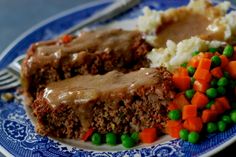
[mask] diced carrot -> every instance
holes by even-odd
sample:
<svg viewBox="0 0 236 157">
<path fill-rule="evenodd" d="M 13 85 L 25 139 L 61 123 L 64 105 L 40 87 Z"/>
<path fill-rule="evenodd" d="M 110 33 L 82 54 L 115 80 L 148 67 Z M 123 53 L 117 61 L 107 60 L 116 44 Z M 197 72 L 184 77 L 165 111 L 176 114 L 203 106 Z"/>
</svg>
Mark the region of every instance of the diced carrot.
<svg viewBox="0 0 236 157">
<path fill-rule="evenodd" d="M 232 78 L 236 79 L 236 67 L 235 69 L 236 65 L 236 61 L 230 61 L 226 67 L 226 70 Z"/>
<path fill-rule="evenodd" d="M 186 76 L 173 74 L 173 82 L 176 88 L 177 87 L 179 90 L 184 91 L 190 88 L 190 82 L 191 80 L 189 76 Z"/>
<path fill-rule="evenodd" d="M 203 69 L 210 70 L 211 64 L 211 60 L 207 58 L 202 58 L 199 62 L 199 64 L 197 68 Z"/>
<path fill-rule="evenodd" d="M 203 123 L 201 118 L 199 117 L 193 117 L 189 118 L 185 120 L 183 125 L 185 129 L 188 129 L 186 130 L 192 131 L 201 132 L 201 131 L 203 127 Z"/>
<path fill-rule="evenodd" d="M 85 141 L 87 141 L 89 137 L 93 134 L 94 130 L 95 129 L 92 128 L 88 129 L 88 131 L 82 136 L 82 140 Z"/>
<path fill-rule="evenodd" d="M 192 106 L 193 105 L 194 105 L 198 106 L 196 107 L 201 109 L 204 108 L 209 101 L 208 97 L 204 94 L 199 92 L 196 92 L 193 97 L 191 101 Z"/>
<path fill-rule="evenodd" d="M 144 143 L 151 143 L 157 140 L 157 132 L 156 128 L 146 128 L 139 134 L 140 140 Z"/>
<path fill-rule="evenodd" d="M 169 111 L 179 109 L 179 106 L 175 103 L 172 101 L 171 100 L 168 104 L 168 109 Z"/>
<path fill-rule="evenodd" d="M 166 126 L 166 133 L 170 135 L 171 137 L 175 138 L 179 138 L 179 132 L 183 127 L 181 121 L 169 120 L 168 119 Z"/>
<path fill-rule="evenodd" d="M 182 114 L 182 118 L 183 120 L 187 119 L 191 117 L 196 117 L 197 115 L 197 106 L 195 105 L 186 105 L 183 107 Z"/>
<path fill-rule="evenodd" d="M 209 83 L 205 82 L 206 81 L 195 80 L 193 85 L 193 89 L 196 91 L 202 92 L 205 93 L 205 92 L 209 87 Z"/>
<path fill-rule="evenodd" d="M 186 68 L 182 67 L 179 67 L 178 70 L 179 75 L 186 76 L 188 76 L 188 72 Z"/>
<path fill-rule="evenodd" d="M 199 64 L 199 60 L 200 60 L 198 56 L 195 56 L 191 58 L 188 63 L 188 66 L 193 66 L 191 67 L 197 68 Z"/>
<path fill-rule="evenodd" d="M 67 34 L 63 36 L 62 37 L 62 42 L 64 43 L 68 43 L 72 40 L 72 36 Z"/>
<path fill-rule="evenodd" d="M 182 111 L 182 109 L 185 105 L 189 105 L 189 103 L 187 99 L 183 93 L 180 93 L 176 95 L 173 101 L 173 103 L 177 104 L 179 109 L 181 109 Z"/>
<path fill-rule="evenodd" d="M 203 123 L 205 123 L 215 121 L 217 117 L 217 112 L 216 112 L 212 110 L 207 109 L 202 112 L 202 118 L 201 116 Z"/>
<path fill-rule="evenodd" d="M 215 99 L 215 102 L 219 102 L 224 108 L 226 110 L 232 109 L 231 108 L 231 107 L 227 98 L 224 96 L 225 97 L 220 97 Z"/>
<path fill-rule="evenodd" d="M 217 77 L 215 78 L 220 78 L 224 75 L 223 74 L 221 67 L 216 67 L 212 69 L 211 72 L 212 76 Z"/>
<path fill-rule="evenodd" d="M 213 53 L 209 52 L 205 52 L 204 54 L 204 58 L 212 59 L 211 58 L 215 55 Z"/>
<path fill-rule="evenodd" d="M 229 59 L 224 55 L 221 55 L 219 56 L 221 60 L 221 67 L 223 68 L 229 63 Z"/>
<path fill-rule="evenodd" d="M 209 82 L 211 79 L 211 75 L 209 71 L 209 70 L 198 68 L 197 69 L 193 77 L 197 80 L 206 81 L 204 82 Z"/>
<path fill-rule="evenodd" d="M 221 114 L 225 112 L 224 106 L 220 103 L 218 102 L 216 102 L 212 105 L 211 106 L 210 110 L 214 111 L 218 114 Z"/>
</svg>

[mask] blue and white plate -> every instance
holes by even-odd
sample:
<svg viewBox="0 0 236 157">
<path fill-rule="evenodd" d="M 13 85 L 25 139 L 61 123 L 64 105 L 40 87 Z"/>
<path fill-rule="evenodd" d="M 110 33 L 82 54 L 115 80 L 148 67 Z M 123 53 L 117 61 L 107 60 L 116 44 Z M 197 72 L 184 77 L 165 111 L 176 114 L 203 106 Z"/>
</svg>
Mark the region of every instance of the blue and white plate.
<svg viewBox="0 0 236 157">
<path fill-rule="evenodd" d="M 178 139 L 173 139 L 166 135 L 162 137 L 157 141 L 150 145 L 140 145 L 129 150 L 125 149 L 120 145 L 113 147 L 104 145 L 102 146 L 95 146 L 88 142 L 75 141 L 71 140 L 54 139 L 47 137 L 43 137 L 34 132 L 34 127 L 30 119 L 27 115 L 23 105 L 21 96 L 16 94 L 14 89 L 10 91 L 16 95 L 16 99 L 12 102 L 7 103 L 0 99 L 0 151 L 7 156 L 13 155 L 14 156 L 26 157 L 31 156 L 84 156 L 102 156 L 106 157 L 110 156 L 114 157 L 131 156 L 200 156 L 209 156 L 231 144 L 236 141 L 236 126 L 232 127 L 225 132 L 216 134 L 211 134 L 198 144 L 191 144 Z M 8 47 L 0 57 L 0 69 L 2 69 L 18 56 L 25 53 L 30 44 L 42 40 L 52 39 L 65 30 L 79 22 L 87 18 L 93 14 L 111 4 L 112 0 L 100 0 L 97 2 L 93 3 L 67 11 L 47 20 L 28 31 L 20 37 Z M 115 24 L 106 26 L 110 27 L 122 25 L 119 21 L 125 21 L 133 19 L 141 14 L 141 10 L 144 6 L 148 6 L 153 9 L 166 9 L 170 7 L 176 7 L 187 4 L 189 0 L 183 0 L 179 1 L 175 0 L 143 0 L 138 6 L 117 17 L 99 25 L 106 25 L 111 22 L 116 21 Z M 6 91 L 0 91 L 0 94 L 4 92 Z"/>
</svg>

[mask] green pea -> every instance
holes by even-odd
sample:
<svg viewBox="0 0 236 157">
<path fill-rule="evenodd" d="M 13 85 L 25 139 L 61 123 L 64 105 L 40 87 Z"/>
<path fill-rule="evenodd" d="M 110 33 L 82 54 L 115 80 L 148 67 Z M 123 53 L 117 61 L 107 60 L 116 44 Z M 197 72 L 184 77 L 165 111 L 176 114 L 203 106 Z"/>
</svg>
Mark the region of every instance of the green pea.
<svg viewBox="0 0 236 157">
<path fill-rule="evenodd" d="M 218 129 L 220 132 L 224 132 L 226 129 L 226 123 L 224 121 L 220 121 L 217 123 Z"/>
<path fill-rule="evenodd" d="M 210 52 L 214 53 L 218 51 L 217 48 L 209 48 L 209 52 Z"/>
<path fill-rule="evenodd" d="M 231 120 L 235 123 L 236 123 L 236 110 L 232 110 L 234 111 L 231 111 L 230 116 Z"/>
<path fill-rule="evenodd" d="M 207 109 L 210 109 L 211 107 L 215 102 L 212 100 L 208 102 L 206 106 Z"/>
<path fill-rule="evenodd" d="M 184 67 L 186 68 L 187 66 L 187 62 L 183 63 L 179 66 Z"/>
<path fill-rule="evenodd" d="M 173 110 L 168 113 L 168 117 L 172 120 L 179 120 L 181 117 L 181 111 L 179 110 Z"/>
<path fill-rule="evenodd" d="M 208 133 L 212 133 L 217 131 L 217 125 L 215 123 L 211 122 L 210 122 L 208 123 L 207 124 L 207 131 Z"/>
<path fill-rule="evenodd" d="M 234 49 L 231 45 L 227 45 L 224 49 L 223 54 L 224 55 L 227 57 L 231 57 L 233 55 Z"/>
<path fill-rule="evenodd" d="M 96 145 L 101 145 L 101 143 L 102 139 L 101 134 L 97 133 L 93 133 L 92 137 L 91 138 L 92 143 Z"/>
<path fill-rule="evenodd" d="M 223 86 L 219 86 L 217 89 L 217 93 L 220 95 L 225 95 L 226 91 L 226 90 Z"/>
<path fill-rule="evenodd" d="M 222 116 L 222 121 L 226 123 L 227 124 L 233 123 L 232 122 L 232 121 L 230 117 L 231 116 L 225 115 Z"/>
<path fill-rule="evenodd" d="M 224 71 L 223 74 L 224 77 L 229 78 L 230 78 L 230 76 L 228 72 Z"/>
<path fill-rule="evenodd" d="M 185 91 L 185 96 L 189 99 L 191 99 L 193 96 L 195 92 L 193 89 L 190 89 Z"/>
<path fill-rule="evenodd" d="M 194 144 L 197 143 L 200 137 L 199 133 L 192 131 L 194 132 L 190 132 L 188 136 L 188 140 L 189 142 Z"/>
<path fill-rule="evenodd" d="M 214 88 L 210 88 L 206 90 L 206 95 L 210 98 L 215 98 L 217 95 L 217 90 Z"/>
<path fill-rule="evenodd" d="M 126 137 L 126 139 L 125 137 L 123 141 L 122 139 L 122 145 L 126 148 L 130 148 L 134 146 L 135 144 L 135 140 L 134 139 L 130 137 Z"/>
<path fill-rule="evenodd" d="M 180 138 L 183 140 L 187 141 L 188 140 L 188 136 L 189 134 L 188 130 L 184 129 L 181 129 L 179 133 Z"/>
<path fill-rule="evenodd" d="M 188 74 L 191 76 L 193 76 L 195 72 L 195 68 L 191 66 L 187 67 Z"/>
<path fill-rule="evenodd" d="M 222 77 L 218 80 L 217 85 L 220 86 L 224 86 L 228 85 L 228 79 L 226 77 Z"/>
<path fill-rule="evenodd" d="M 211 86 L 212 87 L 213 87 L 217 86 L 217 82 L 219 82 L 215 79 L 214 79 L 210 82 Z"/>
<path fill-rule="evenodd" d="M 140 141 L 139 140 L 139 132 L 134 132 L 131 134 L 131 138 L 136 142 Z"/>
<path fill-rule="evenodd" d="M 199 54 L 201 52 L 197 51 L 194 51 L 192 54 L 192 56 L 195 56 Z"/>
<path fill-rule="evenodd" d="M 121 141 L 123 141 L 126 137 L 130 137 L 129 136 L 128 134 L 122 134 L 121 137 Z"/>
<path fill-rule="evenodd" d="M 215 66 L 219 66 L 221 64 L 221 60 L 219 56 L 213 56 L 211 59 L 212 65 Z"/>
<path fill-rule="evenodd" d="M 107 133 L 106 136 L 106 143 L 110 145 L 116 145 L 117 139 L 116 140 L 116 135 L 113 133 Z"/>
<path fill-rule="evenodd" d="M 190 80 L 191 85 L 193 85 L 195 81 L 195 78 L 193 77 L 191 77 Z"/>
</svg>

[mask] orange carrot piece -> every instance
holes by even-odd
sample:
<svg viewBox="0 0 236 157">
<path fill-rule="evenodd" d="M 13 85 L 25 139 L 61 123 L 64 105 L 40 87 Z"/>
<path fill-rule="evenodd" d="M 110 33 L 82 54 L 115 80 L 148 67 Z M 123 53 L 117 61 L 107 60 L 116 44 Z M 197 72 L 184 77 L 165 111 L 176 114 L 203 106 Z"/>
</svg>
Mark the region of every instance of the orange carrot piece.
<svg viewBox="0 0 236 157">
<path fill-rule="evenodd" d="M 189 66 L 193 66 L 191 67 L 197 68 L 198 67 L 201 56 L 199 55 L 195 56 L 194 56 L 189 60 L 188 65 Z"/>
<path fill-rule="evenodd" d="M 62 42 L 64 43 L 68 43 L 72 40 L 72 36 L 67 34 L 63 36 L 62 37 Z"/>
<path fill-rule="evenodd" d="M 211 122 L 216 120 L 217 118 L 217 112 L 216 112 L 212 110 L 207 109 L 203 111 L 202 114 L 201 118 L 202 118 L 203 123 Z"/>
<path fill-rule="evenodd" d="M 229 62 L 229 60 L 225 55 L 221 55 L 219 56 L 221 60 L 221 65 L 219 65 L 223 68 L 226 67 Z"/>
<path fill-rule="evenodd" d="M 214 68 L 210 71 L 212 75 L 213 76 L 217 78 L 219 78 L 223 77 L 223 73 L 221 67 L 216 67 Z"/>
<path fill-rule="evenodd" d="M 93 128 L 90 128 L 82 137 L 83 142 L 84 141 L 87 141 L 90 136 L 91 136 L 94 131 Z"/>
<path fill-rule="evenodd" d="M 236 65 L 236 61 L 230 61 L 226 67 L 226 70 L 232 78 L 236 79 L 236 67 L 235 69 Z"/>
<path fill-rule="evenodd" d="M 186 76 L 174 74 L 172 78 L 173 78 L 173 82 L 176 88 L 177 87 L 179 90 L 184 91 L 190 88 L 190 84 L 191 80 L 189 76 Z"/>
<path fill-rule="evenodd" d="M 188 131 L 192 131 L 201 132 L 201 131 L 203 127 L 203 123 L 201 118 L 199 117 L 192 117 L 187 119 L 186 119 L 183 125 L 185 129 L 190 130 Z"/>
<path fill-rule="evenodd" d="M 209 71 L 209 70 L 198 68 L 197 69 L 193 77 L 197 80 L 206 81 L 204 82 L 209 82 L 211 79 L 211 75 Z"/>
<path fill-rule="evenodd" d="M 204 94 L 199 92 L 196 92 L 193 97 L 191 101 L 192 106 L 193 105 L 194 105 L 198 106 L 196 107 L 201 109 L 204 108 L 209 101 L 208 97 Z"/>
<path fill-rule="evenodd" d="M 196 91 L 202 92 L 205 93 L 205 92 L 209 87 L 209 83 L 205 82 L 206 81 L 195 80 L 193 85 L 193 89 Z"/>
<path fill-rule="evenodd" d="M 180 93 L 176 95 L 173 101 L 173 103 L 174 103 L 179 106 L 177 107 L 182 110 L 182 109 L 185 105 L 189 105 L 189 103 L 187 99 L 184 94 L 185 93 Z"/>
<path fill-rule="evenodd" d="M 168 119 L 166 126 L 166 133 L 170 135 L 171 137 L 175 138 L 179 138 L 179 132 L 183 127 L 181 121 L 169 120 Z"/>
<path fill-rule="evenodd" d="M 213 53 L 209 52 L 205 52 L 204 54 L 204 58 L 212 59 L 211 58 L 215 55 Z"/>
<path fill-rule="evenodd" d="M 199 62 L 199 64 L 197 68 L 203 69 L 210 70 L 211 64 L 211 60 L 207 58 L 202 58 Z"/>
<path fill-rule="evenodd" d="M 224 108 L 226 110 L 232 109 L 231 108 L 231 107 L 227 98 L 224 96 L 225 97 L 220 97 L 215 99 L 215 101 L 220 103 Z"/>
<path fill-rule="evenodd" d="M 179 109 L 179 106 L 174 102 L 172 101 L 168 103 L 168 109 L 169 111 Z"/>
<path fill-rule="evenodd" d="M 146 128 L 139 134 L 140 140 L 144 143 L 151 143 L 157 140 L 157 132 L 156 128 Z"/>
<path fill-rule="evenodd" d="M 225 109 L 223 105 L 219 102 L 216 102 L 212 105 L 211 106 L 210 110 L 214 111 L 218 114 L 221 114 L 225 112 Z"/>
<path fill-rule="evenodd" d="M 184 120 L 192 117 L 196 117 L 197 115 L 197 106 L 195 105 L 187 105 L 183 107 L 182 114 L 182 119 Z"/>
</svg>

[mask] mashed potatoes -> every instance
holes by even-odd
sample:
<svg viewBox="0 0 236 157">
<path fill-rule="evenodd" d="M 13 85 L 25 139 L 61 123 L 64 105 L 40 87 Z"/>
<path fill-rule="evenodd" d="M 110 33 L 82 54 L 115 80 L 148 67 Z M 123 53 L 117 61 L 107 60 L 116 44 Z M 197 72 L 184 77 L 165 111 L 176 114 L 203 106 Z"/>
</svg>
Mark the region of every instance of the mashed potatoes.
<svg viewBox="0 0 236 157">
<path fill-rule="evenodd" d="M 185 62 L 191 58 L 191 53 L 197 50 L 200 51 L 207 51 L 209 47 L 218 47 L 226 42 L 231 42 L 235 40 L 236 32 L 236 24 L 233 19 L 236 19 L 236 14 L 235 10 L 226 15 L 226 13 L 229 8 L 230 4 L 229 2 L 224 2 L 214 6 L 206 0 L 200 0 L 194 1 L 192 0 L 187 6 L 175 9 L 170 9 L 166 11 L 159 11 L 151 10 L 148 8 L 143 8 L 144 15 L 138 18 L 138 29 L 144 33 L 146 41 L 155 47 L 147 56 L 151 61 L 151 66 L 154 67 L 162 65 L 166 66 L 170 70 L 172 70 L 179 66 L 181 63 Z"/>
</svg>

